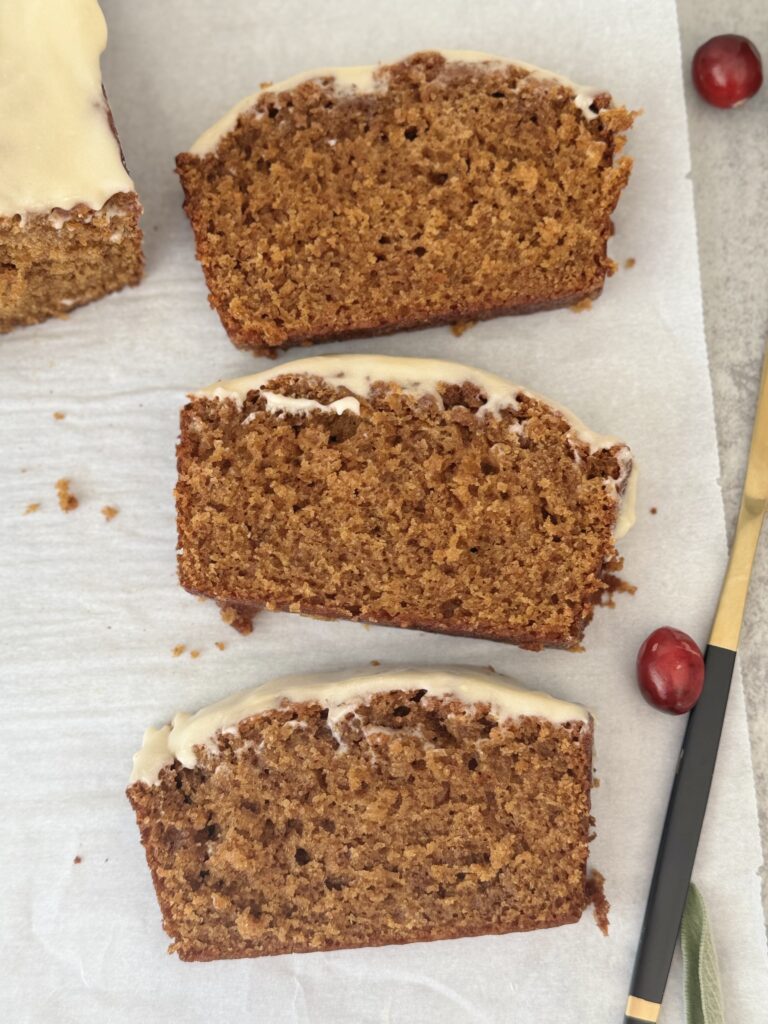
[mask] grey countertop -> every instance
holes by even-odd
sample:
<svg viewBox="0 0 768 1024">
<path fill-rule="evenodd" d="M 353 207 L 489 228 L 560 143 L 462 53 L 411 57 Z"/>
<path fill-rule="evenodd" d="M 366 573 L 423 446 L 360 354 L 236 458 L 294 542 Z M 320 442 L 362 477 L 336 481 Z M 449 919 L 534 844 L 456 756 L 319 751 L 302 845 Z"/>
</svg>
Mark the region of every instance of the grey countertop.
<svg viewBox="0 0 768 1024">
<path fill-rule="evenodd" d="M 691 144 L 692 171 L 698 227 L 705 324 L 714 395 L 726 520 L 730 538 L 736 521 L 759 382 L 762 353 L 768 339 L 768 261 L 764 252 L 768 223 L 768 84 L 742 108 L 724 112 L 702 102 L 691 83 L 690 66 L 697 45 L 716 34 L 732 31 L 749 37 L 762 53 L 768 74 L 768 7 L 763 0 L 678 0 Z M 768 707 L 764 694 L 768 672 L 768 540 L 765 532 L 758 552 L 740 648 L 764 855 L 768 854 Z M 764 911 L 768 920 L 768 877 L 764 866 L 762 878 Z"/>
</svg>

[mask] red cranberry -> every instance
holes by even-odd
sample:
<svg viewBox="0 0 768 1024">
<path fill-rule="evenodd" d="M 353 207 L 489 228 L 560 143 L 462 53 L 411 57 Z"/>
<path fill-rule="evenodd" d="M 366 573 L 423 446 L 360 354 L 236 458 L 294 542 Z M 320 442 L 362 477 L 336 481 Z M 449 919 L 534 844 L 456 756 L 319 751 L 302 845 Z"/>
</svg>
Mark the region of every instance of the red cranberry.
<svg viewBox="0 0 768 1024">
<path fill-rule="evenodd" d="M 683 714 L 691 710 L 701 695 L 705 671 L 702 653 L 693 639 L 682 631 L 668 627 L 661 627 L 650 634 L 640 647 L 637 659 L 637 673 L 639 686 L 646 700 L 657 709 L 673 714 Z"/>
<path fill-rule="evenodd" d="M 763 79 L 761 57 L 754 45 L 746 38 L 740 35 L 727 34 L 714 37 L 699 47 L 693 59 L 693 81 L 700 95 L 709 103 L 720 108 L 731 108 L 741 104 L 753 96 L 760 89 Z"/>
</svg>

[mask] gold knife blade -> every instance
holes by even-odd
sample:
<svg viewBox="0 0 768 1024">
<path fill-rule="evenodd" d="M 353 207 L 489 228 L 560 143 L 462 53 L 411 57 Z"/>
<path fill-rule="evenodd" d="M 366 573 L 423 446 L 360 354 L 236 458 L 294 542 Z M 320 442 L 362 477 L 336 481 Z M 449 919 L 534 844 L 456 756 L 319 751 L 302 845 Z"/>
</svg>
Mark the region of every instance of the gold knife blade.
<svg viewBox="0 0 768 1024">
<path fill-rule="evenodd" d="M 710 645 L 737 651 L 753 564 L 761 529 L 768 504 L 768 350 L 763 360 L 760 390 L 739 514 L 730 556 L 709 641 Z"/>
</svg>

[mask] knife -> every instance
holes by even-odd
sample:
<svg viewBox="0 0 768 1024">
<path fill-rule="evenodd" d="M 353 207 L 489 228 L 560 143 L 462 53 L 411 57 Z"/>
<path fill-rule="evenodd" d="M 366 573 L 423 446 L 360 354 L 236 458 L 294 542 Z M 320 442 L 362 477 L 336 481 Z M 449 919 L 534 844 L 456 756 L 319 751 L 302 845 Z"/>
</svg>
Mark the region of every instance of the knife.
<svg viewBox="0 0 768 1024">
<path fill-rule="evenodd" d="M 729 694 L 753 563 L 768 501 L 768 350 L 764 356 L 758 403 L 736 531 L 714 621 L 705 655 L 705 678 L 701 696 L 689 716 L 670 797 L 649 894 L 623 1024 L 655 1024 L 659 1020 L 665 988 L 680 927 L 709 794 Z"/>
</svg>

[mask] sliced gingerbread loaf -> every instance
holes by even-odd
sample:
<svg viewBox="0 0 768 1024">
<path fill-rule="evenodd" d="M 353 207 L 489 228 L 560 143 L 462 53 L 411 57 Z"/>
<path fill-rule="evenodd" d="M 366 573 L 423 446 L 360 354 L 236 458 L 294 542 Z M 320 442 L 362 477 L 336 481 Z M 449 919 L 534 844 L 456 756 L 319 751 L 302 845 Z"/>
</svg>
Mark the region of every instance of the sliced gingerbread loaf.
<svg viewBox="0 0 768 1024">
<path fill-rule="evenodd" d="M 549 927 L 577 921 L 590 899 L 587 872 L 592 774 L 593 722 L 584 708 L 520 688 L 508 678 L 472 668 L 399 670 L 370 675 L 289 677 L 234 696 L 192 715 L 178 714 L 170 726 L 146 731 L 127 792 L 136 814 L 171 948 L 184 960 L 208 960 L 400 943 Z"/>
<path fill-rule="evenodd" d="M 633 114 L 612 104 L 608 93 L 579 87 L 554 73 L 472 51 L 422 52 L 390 66 L 317 70 L 268 87 L 242 101 L 176 161 L 212 304 L 234 344 L 264 354 L 293 345 L 557 307 L 598 296 L 613 265 L 605 253 L 613 210 L 630 173 L 630 159 L 615 159 Z"/>
<path fill-rule="evenodd" d="M 623 500 L 630 479 L 631 455 L 623 442 L 593 434 L 566 410 L 493 374 L 443 361 L 352 355 L 309 358 L 238 380 L 221 382 L 194 395 L 182 412 L 176 487 L 179 577 L 183 587 L 247 614 L 266 608 L 507 641 L 533 649 L 576 645 L 619 564 L 614 541 L 630 524 L 632 502 Z"/>
<path fill-rule="evenodd" d="M 68 0 L 51 4 L 48 0 L 4 0 L 0 7 L 0 65 L 3 69 L 0 93 L 0 333 L 54 316 L 62 316 L 76 307 L 141 280 L 143 270 L 140 223 L 141 205 L 124 165 L 110 110 L 102 87 L 99 58 L 106 45 L 106 25 L 97 0 Z"/>
</svg>

